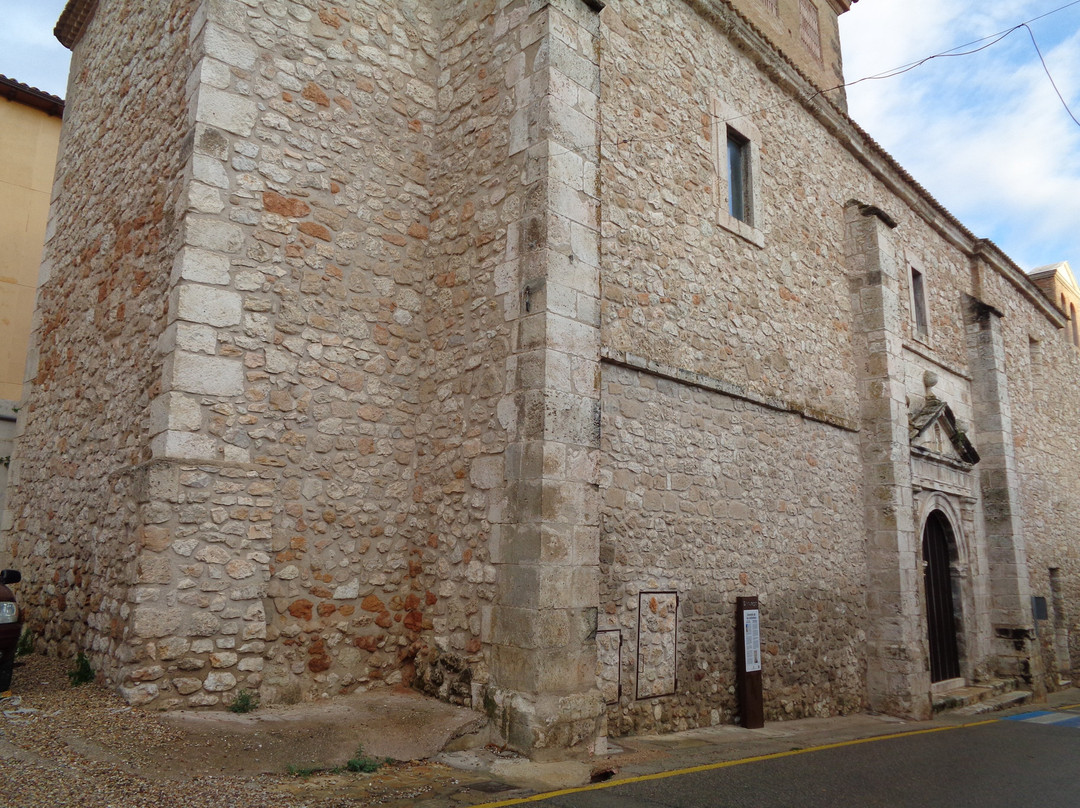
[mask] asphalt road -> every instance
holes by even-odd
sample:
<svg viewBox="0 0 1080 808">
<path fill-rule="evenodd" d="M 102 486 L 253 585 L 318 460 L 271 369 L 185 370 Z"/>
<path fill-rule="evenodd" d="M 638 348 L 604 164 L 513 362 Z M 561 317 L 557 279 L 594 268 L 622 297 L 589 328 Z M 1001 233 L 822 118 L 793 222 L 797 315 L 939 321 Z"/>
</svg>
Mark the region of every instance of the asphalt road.
<svg viewBox="0 0 1080 808">
<path fill-rule="evenodd" d="M 998 721 L 925 734 L 884 739 L 721 768 L 559 796 L 528 804 L 550 808 L 837 808 L 844 806 L 871 808 L 905 806 L 963 808 L 1080 808 L 1080 726 L 1012 720 Z M 1035 719 L 1080 724 L 1080 713 L 1059 713 Z"/>
</svg>

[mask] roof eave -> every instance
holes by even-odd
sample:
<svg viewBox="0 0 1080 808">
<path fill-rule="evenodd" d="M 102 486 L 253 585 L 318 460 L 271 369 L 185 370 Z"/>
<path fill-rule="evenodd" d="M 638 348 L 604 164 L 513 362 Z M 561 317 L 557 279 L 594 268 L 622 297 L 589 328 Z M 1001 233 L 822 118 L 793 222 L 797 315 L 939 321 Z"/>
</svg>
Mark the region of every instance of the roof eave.
<svg viewBox="0 0 1080 808">
<path fill-rule="evenodd" d="M 54 36 L 66 47 L 71 51 L 78 44 L 92 18 L 98 4 L 98 0 L 68 0 L 66 5 L 54 29 Z"/>
<path fill-rule="evenodd" d="M 63 118 L 64 100 L 58 97 L 4 76 L 0 74 L 0 96 L 7 99 L 41 111 L 51 116 Z"/>
</svg>

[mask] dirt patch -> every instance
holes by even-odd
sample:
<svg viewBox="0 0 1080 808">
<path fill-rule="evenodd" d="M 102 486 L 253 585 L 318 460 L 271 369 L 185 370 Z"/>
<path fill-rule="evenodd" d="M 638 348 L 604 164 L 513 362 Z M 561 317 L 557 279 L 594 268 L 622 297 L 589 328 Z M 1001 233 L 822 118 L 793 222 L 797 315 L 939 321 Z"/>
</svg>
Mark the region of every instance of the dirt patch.
<svg viewBox="0 0 1080 808">
<path fill-rule="evenodd" d="M 362 747 L 368 756 L 406 755 L 424 750 L 475 724 L 475 714 L 410 693 L 384 693 L 368 699 L 367 713 L 357 707 L 365 699 L 267 710 L 239 716 L 228 713 L 161 714 L 132 709 L 108 689 L 94 683 L 71 688 L 66 675 L 72 664 L 36 655 L 24 658 L 14 672 L 14 698 L 0 702 L 0 798 L 20 807 L 77 805 L 95 808 L 201 808 L 333 808 L 344 805 L 459 805 L 481 800 L 467 798 L 469 785 L 487 778 L 426 761 L 385 763 L 375 773 L 325 772 L 308 777 L 290 776 L 288 770 L 340 767 Z"/>
</svg>

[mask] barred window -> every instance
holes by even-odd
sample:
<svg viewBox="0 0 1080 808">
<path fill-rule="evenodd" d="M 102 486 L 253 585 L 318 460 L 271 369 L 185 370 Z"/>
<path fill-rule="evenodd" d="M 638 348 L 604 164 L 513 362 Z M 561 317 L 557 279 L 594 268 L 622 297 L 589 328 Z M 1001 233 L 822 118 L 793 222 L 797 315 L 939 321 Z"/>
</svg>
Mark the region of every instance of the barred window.
<svg viewBox="0 0 1080 808">
<path fill-rule="evenodd" d="M 778 0 L 761 0 L 764 7 L 774 15 L 778 16 L 779 14 Z"/>
<path fill-rule="evenodd" d="M 822 61 L 822 54 L 818 8 L 811 0 L 800 0 L 801 40 L 803 44 L 818 61 Z"/>
<path fill-rule="evenodd" d="M 928 322 L 925 287 L 922 273 L 912 266 L 911 271 L 911 295 L 912 313 L 916 328 L 917 335 L 925 339 L 928 334 Z"/>
</svg>

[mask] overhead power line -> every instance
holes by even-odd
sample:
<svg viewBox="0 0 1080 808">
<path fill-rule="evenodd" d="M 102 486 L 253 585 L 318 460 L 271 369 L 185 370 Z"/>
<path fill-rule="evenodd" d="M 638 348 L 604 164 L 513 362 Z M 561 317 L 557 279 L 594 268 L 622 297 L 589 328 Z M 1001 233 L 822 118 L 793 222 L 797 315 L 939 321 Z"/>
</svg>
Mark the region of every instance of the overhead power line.
<svg viewBox="0 0 1080 808">
<path fill-rule="evenodd" d="M 1059 99 L 1073 122 L 1080 126 L 1080 122 L 1074 114 L 1057 86 L 1031 28 L 1030 24 L 1080 4 L 1080 0 L 1072 1 L 1003 30 L 928 56 L 906 64 L 822 90 L 818 90 L 806 97 L 803 101 L 809 101 L 824 94 L 856 85 L 868 81 L 893 78 L 913 70 L 935 59 L 968 56 L 992 47 L 1022 28 L 1027 30 L 1045 73 Z M 785 100 L 736 116 L 721 118 L 711 113 L 707 113 L 720 123 L 726 123 L 761 114 L 785 105 Z M 629 137 L 616 140 L 614 145 L 622 145 L 634 142 L 656 142 L 672 139 L 674 132 L 653 137 Z"/>
<path fill-rule="evenodd" d="M 1066 111 L 1075 123 L 1080 127 L 1080 122 L 1073 113 L 1059 89 L 1050 72 L 1042 53 L 1031 29 L 1027 24 L 1022 25 L 1028 32 L 1032 43 L 1039 56 L 1044 71 L 1054 90 Z"/>
</svg>

